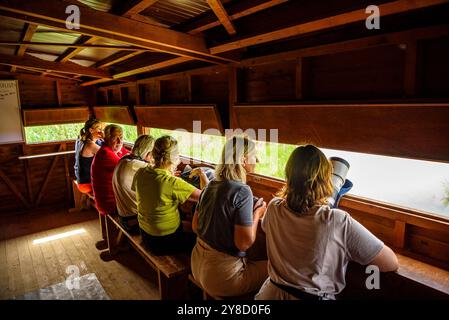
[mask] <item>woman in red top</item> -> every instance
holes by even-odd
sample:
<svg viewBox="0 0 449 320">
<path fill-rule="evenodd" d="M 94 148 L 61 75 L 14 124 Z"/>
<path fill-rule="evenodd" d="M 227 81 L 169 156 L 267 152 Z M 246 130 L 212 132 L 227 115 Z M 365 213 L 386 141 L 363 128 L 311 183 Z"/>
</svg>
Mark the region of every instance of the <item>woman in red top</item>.
<svg viewBox="0 0 449 320">
<path fill-rule="evenodd" d="M 91 170 L 91 181 L 96 204 L 96 206 L 100 214 L 100 223 L 102 231 L 103 239 L 106 239 L 105 224 L 105 215 L 116 213 L 116 204 L 112 184 L 113 171 L 121 158 L 129 152 L 123 147 L 123 131 L 121 127 L 117 125 L 111 124 L 104 129 L 104 142 L 102 146 L 96 154 L 92 163 Z M 102 241 L 97 244 L 97 248 L 101 249 L 106 244 Z"/>
<path fill-rule="evenodd" d="M 116 212 L 116 205 L 112 185 L 112 178 L 114 170 L 121 157 L 129 152 L 123 147 L 123 132 L 121 127 L 113 124 L 107 126 L 104 131 L 104 143 L 95 156 L 91 168 L 91 181 L 97 208 L 102 215 L 112 214 Z"/>
</svg>

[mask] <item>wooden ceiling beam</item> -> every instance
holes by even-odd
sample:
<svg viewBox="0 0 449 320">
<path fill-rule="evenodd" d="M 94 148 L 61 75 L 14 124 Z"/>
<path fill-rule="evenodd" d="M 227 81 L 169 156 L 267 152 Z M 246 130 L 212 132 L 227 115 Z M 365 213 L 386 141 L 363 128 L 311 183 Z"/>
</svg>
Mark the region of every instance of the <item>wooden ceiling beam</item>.
<svg viewBox="0 0 449 320">
<path fill-rule="evenodd" d="M 277 53 L 269 55 L 246 59 L 241 61 L 237 66 L 244 67 L 248 67 L 258 65 L 268 64 L 279 61 L 284 61 L 293 60 L 302 57 L 309 57 L 333 54 L 372 47 L 376 47 L 384 45 L 402 44 L 412 41 L 449 36 L 449 26 L 445 25 L 441 26 L 435 26 L 418 28 L 402 31 L 349 40 L 328 44 L 289 51 Z"/>
<path fill-rule="evenodd" d="M 229 42 L 210 48 L 211 54 L 219 54 L 225 52 L 278 40 L 327 29 L 344 25 L 351 23 L 364 21 L 367 17 L 365 11 L 365 7 L 357 10 L 352 11 L 296 25 L 249 37 Z M 378 5 L 383 18 L 389 15 L 404 13 L 415 10 L 442 4 L 449 3 L 449 0 L 428 0 L 424 1 L 404 0 L 398 0 Z"/>
<path fill-rule="evenodd" d="M 191 60 L 190 58 L 182 57 L 177 57 L 175 58 L 163 61 L 153 64 L 137 68 L 135 68 L 118 73 L 113 75 L 113 79 L 118 79 L 131 76 L 138 74 L 156 70 L 183 63 Z"/>
<path fill-rule="evenodd" d="M 111 79 L 105 78 L 101 78 L 103 79 L 98 79 L 85 82 L 81 83 L 80 85 L 84 87 L 87 86 L 95 85 L 95 84 L 107 82 L 111 81 Z"/>
<path fill-rule="evenodd" d="M 121 17 L 108 13 L 102 12 L 83 6 L 81 10 L 82 19 L 80 21 L 80 29 L 69 30 L 75 33 L 80 33 L 84 35 L 107 38 L 122 42 L 127 44 L 169 53 L 182 56 L 187 56 L 197 60 L 201 60 L 217 64 L 230 62 L 229 59 L 211 55 L 207 48 L 203 37 L 191 35 L 176 31 L 140 22 Z M 0 0 L 0 14 L 11 18 L 43 25 L 62 30 L 67 31 L 66 24 L 67 15 L 65 11 L 66 6 L 72 4 L 79 5 L 79 2 L 72 1 L 52 0 L 20 0 L 12 1 Z"/>
<path fill-rule="evenodd" d="M 230 20 L 235 20 L 255 13 L 280 4 L 287 2 L 289 0 L 248 0 L 246 1 L 239 2 L 226 8 Z M 220 21 L 218 21 L 215 14 L 211 13 L 211 14 L 193 22 L 183 25 L 181 29 L 191 34 L 197 34 L 201 32 L 212 28 L 220 25 Z"/>
<path fill-rule="evenodd" d="M 229 34 L 232 35 L 236 35 L 236 30 L 229 16 L 220 0 L 207 0 L 207 2 L 212 10 L 215 14 L 220 22 L 224 27 Z"/>
<path fill-rule="evenodd" d="M 23 32 L 21 37 L 21 41 L 31 41 L 32 38 L 38 26 L 34 24 L 26 23 L 24 27 Z M 27 48 L 27 45 L 20 45 L 16 50 L 16 56 L 20 56 L 19 57 L 24 55 Z M 15 72 L 16 70 L 14 65 L 11 69 L 11 72 Z"/>
<path fill-rule="evenodd" d="M 131 47 L 118 46 L 114 45 L 102 45 L 80 44 L 54 43 L 52 42 L 41 42 L 21 41 L 17 42 L 11 41 L 0 41 L 0 46 L 31 46 L 54 47 L 64 47 L 73 48 L 88 49 L 88 48 L 104 50 L 109 50 L 134 51 L 150 51 L 147 49 L 143 49 L 135 46 Z"/>
<path fill-rule="evenodd" d="M 0 75 L 4 75 L 13 77 L 22 78 L 27 78 L 37 80 L 56 80 L 61 79 L 61 76 L 56 76 L 48 74 L 46 75 L 39 74 L 35 74 L 19 72 L 14 72 L 0 71 Z M 67 77 L 66 80 L 75 81 L 75 82 L 79 82 L 82 80 Z M 38 71 L 32 71 L 38 73 L 40 72 Z"/>
<path fill-rule="evenodd" d="M 68 61 L 75 56 L 85 49 L 86 48 L 80 47 L 71 47 L 67 49 L 54 61 L 59 62 L 64 62 Z M 99 39 L 98 37 L 85 36 L 81 36 L 76 42 L 76 44 L 82 45 L 86 45 L 91 44 Z"/>
<path fill-rule="evenodd" d="M 122 13 L 121 15 L 125 17 L 130 18 L 134 15 L 138 14 L 152 5 L 158 1 L 159 0 L 140 0 L 136 1 L 125 1 L 128 2 L 126 8 L 122 9 Z"/>
<path fill-rule="evenodd" d="M 35 68 L 52 71 L 68 74 L 77 75 L 81 75 L 99 78 L 112 78 L 109 72 L 102 70 L 98 70 L 93 68 L 81 66 L 74 63 L 69 62 L 63 63 L 43 60 L 27 55 L 28 56 L 19 57 L 10 55 L 0 54 L 0 64 L 13 66 L 20 67 L 31 68 Z"/>
<path fill-rule="evenodd" d="M 138 51 L 132 52 L 120 51 L 102 60 L 97 62 L 94 66 L 96 68 L 105 68 L 129 59 L 139 55 L 143 53 L 145 51 Z"/>
</svg>

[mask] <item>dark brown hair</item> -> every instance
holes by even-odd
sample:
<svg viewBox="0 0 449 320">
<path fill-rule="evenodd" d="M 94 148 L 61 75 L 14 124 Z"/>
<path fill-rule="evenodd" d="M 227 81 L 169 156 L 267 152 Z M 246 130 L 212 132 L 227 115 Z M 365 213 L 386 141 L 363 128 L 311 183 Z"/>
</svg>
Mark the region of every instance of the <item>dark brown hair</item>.
<svg viewBox="0 0 449 320">
<path fill-rule="evenodd" d="M 327 204 L 327 198 L 331 196 L 333 191 L 333 187 L 331 179 L 332 171 L 332 166 L 330 162 L 323 153 L 323 152 L 313 145 L 304 145 L 296 148 L 291 154 L 285 167 L 286 181 L 285 187 L 280 192 L 278 196 L 285 199 L 287 204 L 290 209 L 298 213 L 306 213 L 309 209 L 315 205 L 320 205 Z"/>
</svg>

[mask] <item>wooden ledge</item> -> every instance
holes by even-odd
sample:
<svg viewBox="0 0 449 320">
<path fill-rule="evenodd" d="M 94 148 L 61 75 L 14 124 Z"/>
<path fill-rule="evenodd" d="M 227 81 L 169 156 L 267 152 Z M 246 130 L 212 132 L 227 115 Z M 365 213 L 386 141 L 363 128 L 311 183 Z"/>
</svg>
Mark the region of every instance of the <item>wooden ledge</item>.
<svg viewBox="0 0 449 320">
<path fill-rule="evenodd" d="M 436 290 L 440 291 L 448 295 L 449 295 L 449 271 L 436 267 L 414 259 L 401 255 L 396 253 L 398 258 L 400 267 L 396 274 L 402 277 L 404 277 Z"/>
</svg>

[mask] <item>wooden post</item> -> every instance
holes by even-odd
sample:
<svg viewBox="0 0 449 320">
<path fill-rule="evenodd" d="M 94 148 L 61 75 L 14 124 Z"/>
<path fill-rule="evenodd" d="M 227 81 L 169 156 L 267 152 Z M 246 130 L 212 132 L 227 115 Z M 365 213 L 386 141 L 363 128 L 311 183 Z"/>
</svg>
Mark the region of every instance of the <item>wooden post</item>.
<svg viewBox="0 0 449 320">
<path fill-rule="evenodd" d="M 61 86 L 59 80 L 56 80 L 55 82 L 57 98 L 58 106 L 61 107 L 62 105 L 62 95 Z"/>
<path fill-rule="evenodd" d="M 397 220 L 395 221 L 394 234 L 394 246 L 398 248 L 404 248 L 405 244 L 405 243 L 406 223 L 402 221 Z"/>
<path fill-rule="evenodd" d="M 135 86 L 135 92 L 136 96 L 135 97 L 136 105 L 140 105 L 142 104 L 141 101 L 140 86 L 136 81 Z"/>
<path fill-rule="evenodd" d="M 187 102 L 191 103 L 192 101 L 192 79 L 190 74 L 188 74 L 184 77 L 186 77 L 187 87 Z"/>
<path fill-rule="evenodd" d="M 187 295 L 188 276 L 187 274 L 183 274 L 175 276 L 169 278 L 162 273 L 159 269 L 158 271 L 159 288 L 160 296 L 161 300 L 173 300 L 186 299 Z"/>
<path fill-rule="evenodd" d="M 68 155 L 64 154 L 66 155 L 63 155 L 64 165 L 66 181 L 67 197 L 71 204 L 73 194 L 71 190 L 71 181 L 69 168 L 68 159 Z M 63 145 L 63 150 L 66 151 L 67 151 L 67 145 L 65 142 L 61 145 Z"/>
<path fill-rule="evenodd" d="M 34 195 L 33 196 L 32 184 L 29 166 L 28 160 L 24 160 L 24 165 L 26 181 L 28 194 L 28 200 L 30 204 L 33 203 Z M 22 151 L 22 155 L 25 155 L 25 144 L 23 144 L 21 145 Z"/>
<path fill-rule="evenodd" d="M 417 40 L 411 40 L 406 43 L 406 48 L 405 55 L 406 53 L 405 63 L 404 86 L 404 93 L 406 97 L 416 97 L 417 77 Z"/>
<path fill-rule="evenodd" d="M 295 89 L 295 96 L 296 100 L 302 100 L 303 98 L 303 72 L 302 70 L 303 62 L 301 57 L 299 57 L 296 62 L 296 66 Z"/>
<path fill-rule="evenodd" d="M 228 69 L 228 73 L 229 81 L 228 80 L 229 88 L 229 119 L 230 123 L 229 124 L 230 128 L 234 128 L 238 127 L 238 123 L 233 107 L 238 101 L 239 94 L 238 85 L 238 73 L 239 73 L 237 68 L 233 66 L 232 66 Z"/>
</svg>

